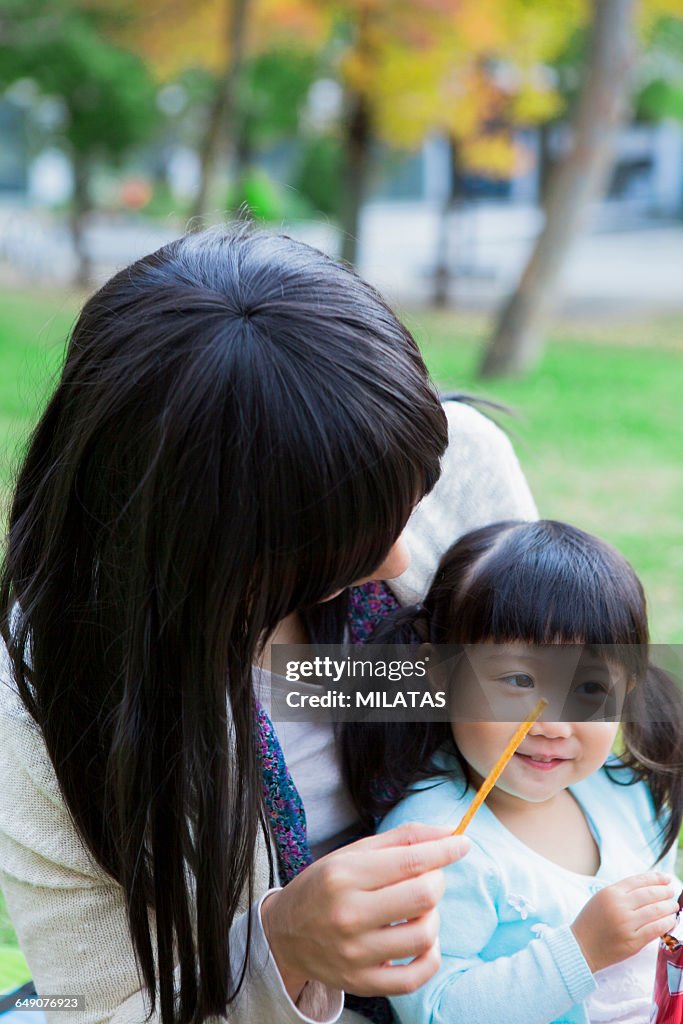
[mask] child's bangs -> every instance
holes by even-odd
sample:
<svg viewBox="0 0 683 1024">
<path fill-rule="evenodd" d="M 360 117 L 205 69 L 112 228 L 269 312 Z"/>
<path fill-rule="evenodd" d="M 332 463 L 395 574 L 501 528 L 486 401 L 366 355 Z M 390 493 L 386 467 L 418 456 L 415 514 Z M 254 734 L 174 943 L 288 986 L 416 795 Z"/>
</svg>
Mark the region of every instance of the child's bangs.
<svg viewBox="0 0 683 1024">
<path fill-rule="evenodd" d="M 534 645 L 583 643 L 613 650 L 616 660 L 633 662 L 633 645 L 647 645 L 647 634 L 644 601 L 640 585 L 628 563 L 612 548 L 565 524 L 542 521 L 538 523 L 513 525 L 480 561 L 465 583 L 459 599 L 458 634 L 466 643 L 523 641 Z M 622 646 L 631 646 L 631 653 L 621 651 Z"/>
</svg>

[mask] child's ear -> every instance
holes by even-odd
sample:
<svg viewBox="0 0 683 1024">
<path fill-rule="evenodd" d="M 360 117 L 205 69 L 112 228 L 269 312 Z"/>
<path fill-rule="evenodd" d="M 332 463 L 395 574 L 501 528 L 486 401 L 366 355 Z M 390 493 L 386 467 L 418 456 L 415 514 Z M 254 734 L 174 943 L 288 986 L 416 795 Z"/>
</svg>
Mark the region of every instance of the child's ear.
<svg viewBox="0 0 683 1024">
<path fill-rule="evenodd" d="M 433 645 L 428 642 L 424 642 L 419 645 L 418 651 L 418 659 L 429 662 L 431 658 L 433 650 Z"/>
<path fill-rule="evenodd" d="M 628 679 L 627 687 L 626 692 L 627 695 L 631 693 L 635 689 L 636 685 L 636 679 L 635 675 L 631 675 Z"/>
</svg>

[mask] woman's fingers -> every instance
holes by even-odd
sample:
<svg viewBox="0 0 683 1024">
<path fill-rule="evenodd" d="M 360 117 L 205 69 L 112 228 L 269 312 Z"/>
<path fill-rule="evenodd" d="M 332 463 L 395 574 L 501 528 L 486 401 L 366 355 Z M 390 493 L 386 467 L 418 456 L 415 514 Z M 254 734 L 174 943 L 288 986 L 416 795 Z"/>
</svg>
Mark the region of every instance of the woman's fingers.
<svg viewBox="0 0 683 1024">
<path fill-rule="evenodd" d="M 373 949 L 377 953 L 374 963 L 420 957 L 428 953 L 438 940 L 440 920 L 438 912 L 434 910 L 420 918 L 384 928 L 373 936 Z"/>
<path fill-rule="evenodd" d="M 346 961 L 356 970 L 379 967 L 390 962 L 420 957 L 427 953 L 438 939 L 439 931 L 439 915 L 435 910 L 418 919 L 348 937 L 343 943 L 342 947 Z"/>
<path fill-rule="evenodd" d="M 359 912 L 362 912 L 369 928 L 379 928 L 398 922 L 409 921 L 429 913 L 437 907 L 443 895 L 445 887 L 445 880 L 442 870 L 438 869 L 414 878 L 410 878 L 383 889 L 357 895 Z"/>
<path fill-rule="evenodd" d="M 470 847 L 469 839 L 451 836 L 447 827 L 413 825 L 355 843 L 318 860 L 283 889 L 271 895 L 261 906 L 261 917 L 271 950 L 281 972 L 292 978 L 314 978 L 362 995 L 407 993 L 425 982 L 438 969 L 438 917 L 434 910 L 444 890 L 441 868 L 463 856 Z M 391 960 L 408 959 L 410 963 L 393 967 Z"/>
<path fill-rule="evenodd" d="M 328 876 L 327 881 L 330 886 L 346 890 L 353 888 L 368 891 L 380 890 L 409 878 L 416 877 L 445 866 L 457 860 L 466 854 L 471 845 L 467 837 L 446 835 L 440 838 L 377 848 L 369 847 L 363 850 L 348 847 L 346 856 L 330 857 L 325 867 Z"/>
<path fill-rule="evenodd" d="M 404 995 L 414 991 L 429 980 L 437 972 L 441 961 L 438 940 L 433 943 L 428 951 L 412 960 L 409 964 L 395 965 L 387 964 L 359 972 L 355 990 L 356 994 L 371 996 L 380 995 L 387 996 Z"/>
<path fill-rule="evenodd" d="M 334 856 L 344 852 L 353 851 L 366 852 L 372 849 L 380 849 L 388 847 L 407 846 L 431 840 L 437 840 L 446 838 L 452 834 L 453 828 L 449 826 L 434 825 L 416 822 L 406 824 L 384 832 L 368 836 L 338 850 L 327 856 Z"/>
</svg>

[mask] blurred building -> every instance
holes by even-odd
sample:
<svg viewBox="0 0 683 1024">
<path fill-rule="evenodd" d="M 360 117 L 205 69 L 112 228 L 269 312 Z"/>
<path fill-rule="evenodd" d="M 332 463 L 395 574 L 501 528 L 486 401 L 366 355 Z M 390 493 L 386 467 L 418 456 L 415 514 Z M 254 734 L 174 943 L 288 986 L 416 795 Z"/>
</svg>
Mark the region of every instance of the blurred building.
<svg viewBox="0 0 683 1024">
<path fill-rule="evenodd" d="M 448 198 L 453 179 L 456 197 L 464 200 L 496 200 L 505 205 L 535 205 L 539 203 L 549 164 L 560 155 L 567 141 L 567 127 L 559 124 L 548 131 L 530 130 L 518 132 L 518 140 L 528 156 L 524 172 L 510 180 L 495 180 L 459 172 L 452 164 L 451 149 L 445 138 L 429 138 L 418 154 L 401 157 L 386 153 L 383 160 L 384 172 L 373 188 L 373 199 L 441 202 Z M 622 133 L 607 198 L 612 204 L 627 205 L 630 210 L 658 217 L 675 218 L 683 215 L 683 126 L 671 120 L 655 124 L 643 123 L 632 124 Z"/>
</svg>

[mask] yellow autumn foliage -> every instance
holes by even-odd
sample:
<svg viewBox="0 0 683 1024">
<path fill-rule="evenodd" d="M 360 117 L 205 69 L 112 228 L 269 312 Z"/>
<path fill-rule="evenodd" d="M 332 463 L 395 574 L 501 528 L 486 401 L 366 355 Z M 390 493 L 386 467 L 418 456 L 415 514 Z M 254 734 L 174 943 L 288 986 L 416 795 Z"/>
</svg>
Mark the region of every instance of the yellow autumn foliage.
<svg viewBox="0 0 683 1024">
<path fill-rule="evenodd" d="M 512 173 L 519 156 L 507 133 L 490 131 L 491 124 L 519 125 L 539 123 L 560 113 L 563 103 L 549 79 L 543 80 L 537 69 L 561 53 L 572 33 L 584 23 L 589 13 L 589 0 L 458 0 L 458 4 L 434 0 L 415 0 L 407 6 L 402 0 L 351 0 L 346 6 L 350 42 L 338 69 L 346 88 L 364 96 L 373 118 L 376 134 L 394 146 L 410 148 L 418 144 L 429 130 L 440 130 L 453 136 L 478 172 L 502 176 Z"/>
<path fill-rule="evenodd" d="M 544 89 L 529 82 L 523 82 L 519 89 L 510 101 L 510 109 L 513 122 L 517 124 L 532 125 L 546 122 L 560 115 L 564 108 L 564 100 L 556 91 L 549 88 Z"/>
<path fill-rule="evenodd" d="M 143 55 L 159 79 L 167 79 L 190 67 L 200 67 L 220 74 L 230 63 L 229 30 L 233 0 L 148 0 L 118 0 L 118 7 L 132 16 L 122 30 L 128 44 Z M 249 0 L 246 21 L 246 49 L 250 54 L 290 43 L 316 49 L 329 33 L 331 17 L 324 0 L 317 4 L 302 0 Z M 88 0 L 95 3 L 100 2 L 111 5 L 111 0 Z"/>
<path fill-rule="evenodd" d="M 328 72 L 336 75 L 348 93 L 361 94 L 371 117 L 374 135 L 398 147 L 415 148 L 430 130 L 451 133 L 474 170 L 499 176 L 512 171 L 519 156 L 508 137 L 515 126 L 541 123 L 561 113 L 563 101 L 542 69 L 560 55 L 575 32 L 585 28 L 591 16 L 592 0 L 249 0 L 246 41 L 248 54 L 292 43 L 328 55 Z M 219 73 L 229 65 L 229 26 L 232 0 L 125 0 L 117 0 L 121 8 L 132 15 L 128 34 L 162 79 L 195 64 Z M 639 0 L 639 20 L 644 33 L 663 15 L 683 16 L 683 0 Z M 85 0 L 89 3 L 111 4 L 112 0 Z"/>
<path fill-rule="evenodd" d="M 473 136 L 467 139 L 460 147 L 459 154 L 463 168 L 472 173 L 500 179 L 510 178 L 519 169 L 521 149 L 511 136 L 503 133 L 496 134 Z"/>
</svg>

